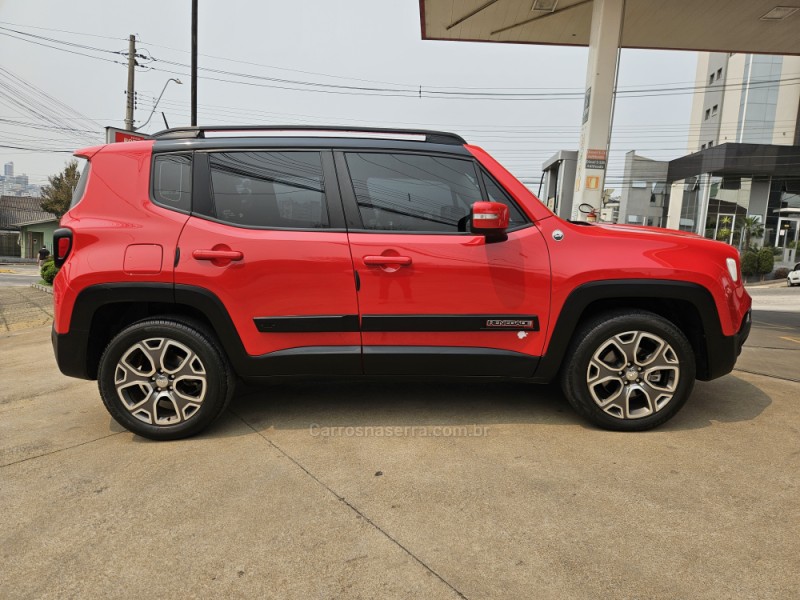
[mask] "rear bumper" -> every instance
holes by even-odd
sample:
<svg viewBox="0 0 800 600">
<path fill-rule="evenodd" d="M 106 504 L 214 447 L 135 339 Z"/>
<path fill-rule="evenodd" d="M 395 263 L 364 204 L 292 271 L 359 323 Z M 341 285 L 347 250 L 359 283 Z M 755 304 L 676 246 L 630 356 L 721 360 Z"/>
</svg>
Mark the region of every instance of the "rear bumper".
<svg viewBox="0 0 800 600">
<path fill-rule="evenodd" d="M 72 330 L 65 334 L 58 334 L 53 326 L 51 333 L 51 339 L 57 364 L 61 372 L 68 376 L 83 379 L 95 379 L 87 371 L 87 354 L 88 332 Z"/>
<path fill-rule="evenodd" d="M 709 381 L 724 376 L 732 371 L 744 344 L 748 337 L 751 329 L 751 311 L 747 311 L 736 334 L 729 336 L 720 335 L 707 337 L 707 350 L 708 370 L 703 377 L 697 376 L 700 380 Z"/>
</svg>

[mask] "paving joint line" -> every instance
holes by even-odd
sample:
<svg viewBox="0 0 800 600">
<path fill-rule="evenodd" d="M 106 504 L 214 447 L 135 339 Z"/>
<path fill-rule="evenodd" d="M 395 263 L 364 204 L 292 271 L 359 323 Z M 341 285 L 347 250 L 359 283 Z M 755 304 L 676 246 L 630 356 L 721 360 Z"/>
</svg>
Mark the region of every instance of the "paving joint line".
<svg viewBox="0 0 800 600">
<path fill-rule="evenodd" d="M 338 500 L 343 503 L 393 543 L 455 593 L 460 598 L 467 600 L 469 599 L 453 585 L 400 542 L 371 519 L 344 497 L 340 495 L 329 486 L 322 481 L 297 460 L 248 422 L 240 415 L 234 411 L 230 411 L 255 433 L 304 472 L 318 484 L 331 494 Z"/>
<path fill-rule="evenodd" d="M 53 451 L 30 457 L 26 458 L 10 463 L 4 465 L 0 465 L 0 469 L 8 467 L 54 454 L 87 445 L 107 438 L 125 433 L 125 431 L 120 431 L 109 434 L 105 436 L 84 442 L 75 445 L 53 450 Z"/>
<path fill-rule="evenodd" d="M 735 368 L 734 371 L 736 371 L 765 377 L 770 378 L 778 379 L 779 380 L 800 383 L 800 379 L 797 379 L 768 374 L 760 372 L 748 370 L 747 369 Z"/>
<path fill-rule="evenodd" d="M 800 348 L 790 347 L 783 347 L 761 346 L 755 346 L 747 345 L 742 349 L 773 349 L 777 350 L 796 351 L 800 351 Z"/>
</svg>

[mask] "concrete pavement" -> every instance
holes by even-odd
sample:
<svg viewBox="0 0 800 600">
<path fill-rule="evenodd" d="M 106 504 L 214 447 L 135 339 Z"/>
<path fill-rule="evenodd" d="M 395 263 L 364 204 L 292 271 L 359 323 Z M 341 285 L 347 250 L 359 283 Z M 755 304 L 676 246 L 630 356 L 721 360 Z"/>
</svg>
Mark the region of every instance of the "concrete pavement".
<svg viewBox="0 0 800 600">
<path fill-rule="evenodd" d="M 25 287 L 17 286 L 0 287 L 0 332 L 15 331 L 48 324 L 52 322 L 53 314 L 53 296 L 30 287 L 30 282 Z"/>
<path fill-rule="evenodd" d="M 35 264 L 23 263 L 5 264 L 0 262 L 0 287 L 18 287 L 22 286 L 26 287 L 33 283 L 40 281 L 40 268 Z"/>
<path fill-rule="evenodd" d="M 226 415 L 204 436 L 172 443 L 149 443 L 122 430 L 105 412 L 94 384 L 59 376 L 49 345 L 48 326 L 0 333 L 0 545 L 2 598 L 187 597 L 289 598 L 790 598 L 798 590 L 800 433 L 799 383 L 739 371 L 712 383 L 698 383 L 686 408 L 665 427 L 643 434 L 613 434 L 585 425 L 562 399 L 557 388 L 513 384 L 377 383 L 359 382 L 277 384 L 237 397 Z M 761 328 L 759 317 L 753 332 L 760 345 L 771 345 L 787 331 Z M 797 364 L 789 341 L 782 360 Z M 740 367 L 754 367 L 744 354 Z"/>
</svg>

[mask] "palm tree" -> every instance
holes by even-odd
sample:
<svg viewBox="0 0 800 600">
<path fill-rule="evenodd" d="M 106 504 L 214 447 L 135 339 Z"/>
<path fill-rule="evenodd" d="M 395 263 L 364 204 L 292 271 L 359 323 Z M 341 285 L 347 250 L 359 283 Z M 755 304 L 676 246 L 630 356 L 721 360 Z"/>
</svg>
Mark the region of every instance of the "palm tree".
<svg viewBox="0 0 800 600">
<path fill-rule="evenodd" d="M 752 238 L 761 238 L 764 234 L 764 228 L 761 222 L 761 217 L 757 215 L 745 217 L 741 226 L 741 230 L 744 234 L 744 246 L 745 250 L 750 248 Z"/>
</svg>

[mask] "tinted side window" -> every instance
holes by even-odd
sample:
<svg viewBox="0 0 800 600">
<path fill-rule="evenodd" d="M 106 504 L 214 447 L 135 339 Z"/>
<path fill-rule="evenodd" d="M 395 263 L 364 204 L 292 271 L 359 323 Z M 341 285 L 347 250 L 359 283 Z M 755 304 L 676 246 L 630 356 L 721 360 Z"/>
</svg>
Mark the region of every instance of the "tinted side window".
<svg viewBox="0 0 800 600">
<path fill-rule="evenodd" d="M 170 155 L 157 156 L 154 160 L 153 183 L 153 198 L 155 203 L 167 208 L 176 209 L 188 212 L 191 210 L 191 155 Z"/>
<path fill-rule="evenodd" d="M 286 152 L 240 152 L 214 153 L 210 155 L 212 191 L 216 217 L 224 222 L 250 227 L 310 229 L 330 226 L 324 190 L 321 157 L 318 152 L 290 151 Z"/>
<path fill-rule="evenodd" d="M 529 222 L 520 209 L 514 203 L 510 196 L 486 173 L 482 171 L 482 176 L 489 201 L 505 204 L 509 209 L 509 230 L 516 228 Z"/>
<path fill-rule="evenodd" d="M 422 231 L 453 233 L 464 230 L 472 204 L 482 198 L 473 161 L 441 157 L 410 154 L 348 153 L 346 158 L 364 228 L 373 230 Z"/>
</svg>

